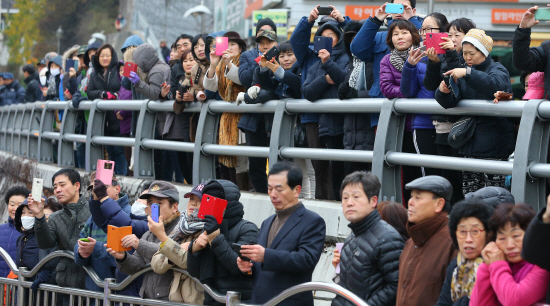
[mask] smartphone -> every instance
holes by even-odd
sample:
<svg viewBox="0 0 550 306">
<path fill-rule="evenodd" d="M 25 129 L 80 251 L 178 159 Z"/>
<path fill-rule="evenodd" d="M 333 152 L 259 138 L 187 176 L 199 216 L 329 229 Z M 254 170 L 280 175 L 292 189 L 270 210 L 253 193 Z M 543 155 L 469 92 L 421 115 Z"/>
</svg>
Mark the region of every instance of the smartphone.
<svg viewBox="0 0 550 306">
<path fill-rule="evenodd" d="M 419 51 L 425 52 L 427 50 L 425 45 L 424 45 L 422 46 L 421 46 L 413 50 L 414 51 L 421 50 Z"/>
<path fill-rule="evenodd" d="M 79 68 L 79 60 L 75 60 L 74 63 L 74 68 L 77 72 Z"/>
<path fill-rule="evenodd" d="M 425 45 L 427 49 L 434 48 L 437 54 L 445 54 L 446 50 L 442 49 L 440 45 L 439 44 L 443 42 L 446 42 L 441 38 L 443 37 L 447 37 L 448 39 L 448 33 L 427 33 L 426 36 L 426 40 L 424 45 Z"/>
<path fill-rule="evenodd" d="M 90 242 L 88 238 L 80 238 L 79 240 L 83 242 Z"/>
<path fill-rule="evenodd" d="M 35 201 L 41 201 L 43 189 L 43 181 L 45 181 L 41 178 L 33 178 L 32 191 L 31 193 L 34 200 Z"/>
<path fill-rule="evenodd" d="M 179 92 L 183 99 L 183 94 L 188 92 L 188 91 L 190 87 L 191 86 L 184 86 L 180 83 L 178 83 L 178 87 L 177 91 Z"/>
<path fill-rule="evenodd" d="M 386 13 L 395 14 L 401 14 L 404 12 L 404 8 L 403 4 L 388 3 L 387 5 L 386 3 L 385 11 Z"/>
<path fill-rule="evenodd" d="M 280 48 L 279 50 L 278 46 L 274 46 L 268 51 L 264 54 L 264 56 L 266 59 L 266 60 L 270 61 L 280 53 Z"/>
<path fill-rule="evenodd" d="M 323 49 L 325 49 L 330 53 L 332 53 L 332 38 L 328 37 L 319 36 L 315 36 L 314 41 L 314 51 L 318 52 Z"/>
<path fill-rule="evenodd" d="M 333 9 L 332 7 L 319 7 L 321 6 L 317 7 L 319 14 L 320 15 L 330 15 L 332 13 Z"/>
<path fill-rule="evenodd" d="M 458 84 L 457 80 L 456 82 L 452 76 L 450 76 L 449 80 L 451 92 L 456 96 L 454 97 L 458 97 L 459 89 Z"/>
<path fill-rule="evenodd" d="M 159 221 L 159 205 L 157 203 L 153 203 L 151 206 L 151 217 L 157 224 Z"/>
<path fill-rule="evenodd" d="M 544 21 L 550 21 L 550 8 L 538 8 L 535 12 L 535 20 Z"/>
<path fill-rule="evenodd" d="M 238 255 L 241 260 L 246 261 L 250 261 L 250 259 L 246 257 L 241 255 L 241 250 L 242 244 L 232 243 L 232 248 Z"/>
<path fill-rule="evenodd" d="M 111 185 L 113 180 L 114 173 L 115 163 L 114 161 L 104 160 L 98 160 L 97 163 L 96 174 L 95 178 L 101 181 L 107 186 Z"/>
<path fill-rule="evenodd" d="M 138 68 L 137 64 L 129 62 L 126 62 L 124 65 L 124 67 L 123 76 L 128 77 L 130 77 L 130 72 L 137 72 L 137 68 Z"/>
<path fill-rule="evenodd" d="M 223 220 L 224 213 L 227 205 L 227 200 L 222 199 L 211 196 L 204 194 L 201 200 L 201 205 L 198 214 L 198 218 L 203 219 L 208 215 L 214 216 L 219 224 L 221 224 Z"/>
<path fill-rule="evenodd" d="M 70 68 L 75 66 L 75 60 L 71 59 L 67 59 L 65 63 L 65 68 L 68 73 L 69 69 Z"/>
<path fill-rule="evenodd" d="M 223 55 L 223 51 L 224 53 L 228 48 L 228 37 L 218 37 L 217 39 L 216 37 L 215 53 L 218 57 L 219 56 Z"/>
</svg>

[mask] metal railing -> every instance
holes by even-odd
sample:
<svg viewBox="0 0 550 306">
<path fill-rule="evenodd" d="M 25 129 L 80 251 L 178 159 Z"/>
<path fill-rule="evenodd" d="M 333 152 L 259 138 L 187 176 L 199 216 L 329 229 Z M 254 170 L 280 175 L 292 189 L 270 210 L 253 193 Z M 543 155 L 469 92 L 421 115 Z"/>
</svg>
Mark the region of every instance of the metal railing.
<svg viewBox="0 0 550 306">
<path fill-rule="evenodd" d="M 95 160 L 103 158 L 103 145 L 133 146 L 135 150 L 134 163 L 134 177 L 147 179 L 154 178 L 153 149 L 194 152 L 193 179 L 194 184 L 215 177 L 215 155 L 226 155 L 269 158 L 269 165 L 281 160 L 299 158 L 372 163 L 372 170 L 382 183 L 381 195 L 401 199 L 401 165 L 513 175 L 512 192 L 518 202 L 525 202 L 538 209 L 546 205 L 545 192 L 545 178 L 550 177 L 550 165 L 546 163 L 550 135 L 547 121 L 550 117 L 550 102 L 542 100 L 518 101 L 504 101 L 497 104 L 483 100 L 463 100 L 453 109 L 443 109 L 434 99 L 384 99 L 322 100 L 314 102 L 290 99 L 251 105 L 212 101 L 203 104 L 191 103 L 184 112 L 200 112 L 195 143 L 161 140 L 155 139 L 156 113 L 172 111 L 173 101 L 158 102 L 149 100 L 137 101 L 105 101 L 101 100 L 82 102 L 78 109 L 74 109 L 71 102 L 40 102 L 0 107 L 0 149 L 20 156 L 37 159 L 41 163 L 53 163 L 54 151 L 57 151 L 57 163 L 61 168 L 74 166 L 73 142 L 86 143 L 86 172 L 95 170 Z M 405 114 L 427 114 L 491 116 L 502 116 L 521 119 L 515 153 L 514 162 L 416 154 L 402 152 L 402 143 L 405 126 Z M 302 148 L 293 147 L 295 122 L 298 113 L 379 113 L 380 117 L 373 151 Z M 220 117 L 223 112 L 274 114 L 273 124 L 269 147 L 229 146 L 216 144 Z M 137 128 L 134 138 L 108 137 L 103 134 L 106 111 L 127 110 L 138 111 Z M 85 110 L 90 110 L 87 135 L 75 135 L 76 113 Z M 65 110 L 59 133 L 53 130 L 54 110 Z"/>
<path fill-rule="evenodd" d="M 34 305 L 49 305 L 51 293 L 69 294 L 70 305 L 90 305 L 90 301 L 94 301 L 97 306 L 101 300 L 105 306 L 109 306 L 114 302 L 136 305 L 151 306 L 164 305 L 185 305 L 178 303 L 113 294 L 113 292 L 123 290 L 133 282 L 138 277 L 153 270 L 148 263 L 143 269 L 116 284 L 113 279 L 101 279 L 91 267 L 87 266 L 83 267 L 86 273 L 98 287 L 103 288 L 104 293 L 67 287 L 61 287 L 48 284 L 40 284 L 34 301 Z M 23 267 L 18 268 L 8 253 L 0 246 L 0 254 L 14 274 L 18 275 L 18 279 L 0 278 L 0 283 L 6 287 L 6 301 L 4 305 L 23 306 L 26 298 L 28 299 L 28 305 L 33 305 L 30 292 L 32 283 L 25 280 L 37 274 L 50 261 L 62 257 L 74 260 L 74 254 L 68 251 L 56 251 L 49 254 L 45 257 L 30 271 Z M 339 295 L 358 306 L 369 306 L 363 300 L 350 291 L 336 284 L 320 282 L 308 282 L 289 288 L 267 302 L 261 306 L 271 306 L 276 305 L 283 300 L 296 294 L 308 291 L 324 291 Z M 225 303 L 229 306 L 255 306 L 251 304 L 241 303 L 240 292 L 228 291 L 225 295 L 211 288 L 190 275 L 186 270 L 179 268 L 171 268 L 172 271 L 182 273 L 189 277 L 201 287 L 206 294 L 208 294 L 218 302 Z M 55 306 L 56 294 L 51 294 L 51 305 Z M 4 300 L 4 290 L 0 287 L 0 300 Z M 40 298 L 44 301 L 49 301 L 40 304 Z"/>
</svg>

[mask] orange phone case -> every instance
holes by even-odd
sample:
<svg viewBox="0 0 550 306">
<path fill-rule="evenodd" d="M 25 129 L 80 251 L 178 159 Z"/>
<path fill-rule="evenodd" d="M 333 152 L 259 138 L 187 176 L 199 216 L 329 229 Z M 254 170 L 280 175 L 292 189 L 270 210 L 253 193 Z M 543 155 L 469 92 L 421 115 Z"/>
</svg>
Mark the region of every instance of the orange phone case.
<svg viewBox="0 0 550 306">
<path fill-rule="evenodd" d="M 125 236 L 132 234 L 132 226 L 119 227 L 108 225 L 107 242 L 107 247 L 117 252 L 129 251 L 132 248 L 126 248 L 122 246 L 121 241 Z"/>
</svg>

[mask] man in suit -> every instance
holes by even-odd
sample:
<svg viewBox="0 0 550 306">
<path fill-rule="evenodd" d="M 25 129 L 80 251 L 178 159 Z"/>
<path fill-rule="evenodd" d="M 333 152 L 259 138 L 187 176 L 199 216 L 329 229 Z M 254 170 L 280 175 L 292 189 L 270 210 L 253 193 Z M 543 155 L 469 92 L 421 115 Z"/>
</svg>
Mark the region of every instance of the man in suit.
<svg viewBox="0 0 550 306">
<path fill-rule="evenodd" d="M 301 169 L 292 162 L 281 162 L 273 165 L 268 174 L 268 192 L 276 213 L 262 222 L 258 243 L 254 245 L 242 245 L 241 256 L 250 258 L 251 262 L 245 261 L 240 257 L 236 260 L 240 270 L 244 273 L 251 271 L 254 277 L 254 283 L 251 302 L 255 304 L 263 304 L 286 289 L 312 280 L 312 274 L 324 247 L 326 227 L 323 219 L 317 214 L 305 208 L 298 198 L 301 190 L 302 174 Z M 291 305 L 314 306 L 312 292 L 303 292 L 285 300 L 277 305 Z"/>
</svg>

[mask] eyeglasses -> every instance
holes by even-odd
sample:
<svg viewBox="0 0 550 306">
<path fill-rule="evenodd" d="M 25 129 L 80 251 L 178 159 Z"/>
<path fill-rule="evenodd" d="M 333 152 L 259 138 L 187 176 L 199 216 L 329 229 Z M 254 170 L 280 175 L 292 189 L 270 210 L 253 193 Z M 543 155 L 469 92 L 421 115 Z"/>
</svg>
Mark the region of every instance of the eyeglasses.
<svg viewBox="0 0 550 306">
<path fill-rule="evenodd" d="M 467 237 L 467 234 L 470 233 L 473 238 L 476 238 L 480 236 L 485 230 L 477 229 L 473 229 L 469 231 L 463 230 L 458 230 L 456 231 L 457 237 L 462 239 Z"/>
<path fill-rule="evenodd" d="M 429 33 L 433 33 L 434 30 L 440 30 L 440 28 L 422 28 L 424 29 L 420 29 L 419 32 L 420 34 Z"/>
</svg>

